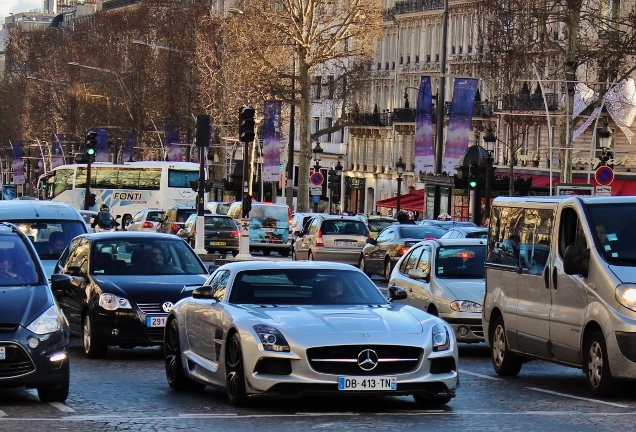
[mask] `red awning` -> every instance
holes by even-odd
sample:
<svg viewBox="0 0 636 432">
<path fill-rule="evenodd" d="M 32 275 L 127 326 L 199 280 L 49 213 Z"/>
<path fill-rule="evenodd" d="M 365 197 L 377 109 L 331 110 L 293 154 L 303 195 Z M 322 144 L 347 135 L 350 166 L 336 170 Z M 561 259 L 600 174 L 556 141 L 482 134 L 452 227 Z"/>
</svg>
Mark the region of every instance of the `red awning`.
<svg viewBox="0 0 636 432">
<path fill-rule="evenodd" d="M 636 195 L 636 180 L 622 179 L 615 179 L 611 184 L 611 192 L 612 196 L 625 196 Z M 529 175 L 524 177 L 532 177 L 532 187 L 541 187 L 550 188 L 550 176 L 545 176 Z M 587 175 L 583 177 L 573 177 L 572 183 L 577 184 L 588 184 Z M 554 189 L 560 182 L 558 175 L 557 177 L 552 177 L 552 185 Z M 589 183 L 593 186 L 599 186 L 595 179 L 594 175 L 591 175 Z"/>
<path fill-rule="evenodd" d="M 424 201 L 425 189 L 418 189 L 406 194 L 400 196 L 400 209 L 420 212 L 424 212 Z M 376 204 L 377 207 L 391 208 L 397 208 L 397 197 L 393 197 L 386 199 L 377 201 Z"/>
</svg>

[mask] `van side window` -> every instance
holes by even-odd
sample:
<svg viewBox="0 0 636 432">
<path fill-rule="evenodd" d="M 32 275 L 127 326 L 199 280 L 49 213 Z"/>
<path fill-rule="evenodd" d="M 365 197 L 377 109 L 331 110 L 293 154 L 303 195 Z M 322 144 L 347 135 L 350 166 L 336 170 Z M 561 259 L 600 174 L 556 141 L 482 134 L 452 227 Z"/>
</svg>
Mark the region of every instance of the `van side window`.
<svg viewBox="0 0 636 432">
<path fill-rule="evenodd" d="M 564 208 L 561 213 L 558 246 L 559 252 L 559 256 L 563 257 L 567 247 L 574 244 L 584 250 L 588 248 L 582 223 L 580 221 L 576 212 L 573 208 Z"/>
<path fill-rule="evenodd" d="M 487 262 L 506 265 L 515 267 L 519 266 L 519 249 L 521 241 L 520 237 L 522 233 L 524 216 L 525 213 L 523 208 L 507 207 L 494 207 L 491 212 L 490 230 L 489 237 Z"/>
</svg>

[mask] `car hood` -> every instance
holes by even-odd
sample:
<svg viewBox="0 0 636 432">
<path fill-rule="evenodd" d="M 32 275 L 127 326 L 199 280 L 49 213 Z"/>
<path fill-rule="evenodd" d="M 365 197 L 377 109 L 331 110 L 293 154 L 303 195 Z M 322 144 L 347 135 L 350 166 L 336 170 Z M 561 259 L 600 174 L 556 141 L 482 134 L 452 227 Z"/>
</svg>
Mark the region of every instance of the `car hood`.
<svg viewBox="0 0 636 432">
<path fill-rule="evenodd" d="M 276 307 L 255 305 L 248 307 L 253 315 L 262 320 L 268 320 L 278 327 L 282 327 L 290 332 L 299 334 L 338 333 L 353 333 L 421 334 L 423 330 L 421 320 L 402 305 L 392 305 L 388 307 L 356 305 L 346 306 L 288 306 Z"/>
<path fill-rule="evenodd" d="M 153 275 L 149 276 L 121 275 L 92 275 L 91 277 L 94 283 L 99 286 L 101 291 L 124 297 L 137 303 L 154 302 L 165 299 L 166 300 L 174 301 L 191 295 L 191 290 L 196 287 L 203 285 L 207 277 L 206 273 L 199 275 L 169 275 L 161 276 Z"/>
<path fill-rule="evenodd" d="M 636 283 L 636 273 L 634 270 L 634 266 L 622 266 L 610 265 L 609 267 L 610 269 L 622 283 Z"/>
<path fill-rule="evenodd" d="M 2 307 L 2 323 L 19 324 L 26 327 L 53 304 L 53 300 L 49 288 L 43 285 L 36 286 L 0 287 L 0 305 L 10 305 L 10 307 Z"/>
<path fill-rule="evenodd" d="M 436 283 L 441 287 L 446 289 L 454 299 L 471 301 L 482 305 L 485 289 L 485 279 L 477 278 L 465 279 L 467 278 L 457 279 L 449 278 L 451 279 L 437 279 Z"/>
</svg>

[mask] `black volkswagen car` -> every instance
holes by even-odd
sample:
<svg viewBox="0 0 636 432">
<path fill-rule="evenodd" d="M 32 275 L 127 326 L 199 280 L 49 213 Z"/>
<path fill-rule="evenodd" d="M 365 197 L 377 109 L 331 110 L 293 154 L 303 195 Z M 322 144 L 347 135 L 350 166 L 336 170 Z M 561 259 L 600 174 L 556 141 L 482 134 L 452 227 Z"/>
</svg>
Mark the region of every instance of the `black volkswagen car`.
<svg viewBox="0 0 636 432">
<path fill-rule="evenodd" d="M 166 318 L 173 305 L 179 300 L 190 295 L 190 289 L 203 284 L 209 273 L 204 264 L 185 241 L 174 235 L 145 232 L 110 232 L 83 235 L 75 238 L 61 257 L 56 269 L 57 275 L 52 280 L 53 289 L 62 293 L 60 301 L 61 306 L 68 318 L 72 335 L 82 337 L 85 354 L 89 358 L 100 358 L 106 355 L 108 346 L 118 346 L 124 348 L 161 345 Z"/>
<path fill-rule="evenodd" d="M 69 391 L 69 360 L 67 352 L 69 341 L 69 331 L 67 322 L 55 301 L 44 271 L 33 246 L 27 237 L 17 226 L 4 222 L 0 222 L 0 388 L 19 387 L 24 386 L 37 389 L 40 400 L 44 402 L 63 402 L 67 398 Z"/>
</svg>

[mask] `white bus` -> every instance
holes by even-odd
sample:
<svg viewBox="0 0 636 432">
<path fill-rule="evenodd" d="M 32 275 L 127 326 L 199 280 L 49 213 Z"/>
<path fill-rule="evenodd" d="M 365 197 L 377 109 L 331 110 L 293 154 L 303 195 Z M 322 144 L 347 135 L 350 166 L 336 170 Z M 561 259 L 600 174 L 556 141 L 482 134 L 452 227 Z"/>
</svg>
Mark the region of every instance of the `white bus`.
<svg viewBox="0 0 636 432">
<path fill-rule="evenodd" d="M 186 162 L 141 161 L 121 164 L 95 163 L 91 164 L 91 193 L 96 195 L 96 205 L 90 210 L 98 210 L 102 204 L 108 205 L 114 217 L 120 216 L 122 227 L 126 227 L 134 215 L 140 210 L 154 208 L 164 210 L 175 205 L 196 207 L 197 193 L 192 190 L 190 181 L 199 179 L 199 164 Z M 78 209 L 83 209 L 86 189 L 86 164 L 60 165 L 39 178 L 39 190 L 43 192 L 43 198 L 67 203 Z"/>
</svg>

